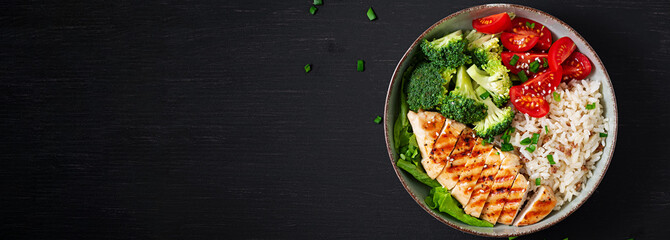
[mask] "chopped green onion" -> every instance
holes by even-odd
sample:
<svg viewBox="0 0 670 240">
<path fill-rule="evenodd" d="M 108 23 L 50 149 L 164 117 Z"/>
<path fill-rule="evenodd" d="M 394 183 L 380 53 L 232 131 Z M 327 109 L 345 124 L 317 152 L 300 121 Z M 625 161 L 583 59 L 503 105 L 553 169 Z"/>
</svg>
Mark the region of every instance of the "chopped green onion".
<svg viewBox="0 0 670 240">
<path fill-rule="evenodd" d="M 508 240 L 512 240 L 518 238 L 518 236 L 514 236 L 512 237 L 508 237 Z"/>
<path fill-rule="evenodd" d="M 501 136 L 501 140 L 504 142 L 502 143 L 509 143 L 511 138 L 511 135 L 507 132 L 506 132 Z"/>
<path fill-rule="evenodd" d="M 520 71 L 518 74 L 519 77 L 522 83 L 527 81 L 528 79 L 528 78 L 524 71 Z"/>
<path fill-rule="evenodd" d="M 525 148 L 529 153 L 531 153 L 535 151 L 536 150 L 536 146 L 534 145 L 529 145 L 529 146 Z"/>
<path fill-rule="evenodd" d="M 545 125 L 545 131 L 548 135 L 549 131 L 548 126 Z"/>
<path fill-rule="evenodd" d="M 515 66 L 519 59 L 519 56 L 517 55 L 513 55 L 513 56 L 510 61 L 509 63 L 511 66 Z"/>
<path fill-rule="evenodd" d="M 374 122 L 378 124 L 381 123 L 382 119 L 382 117 L 381 116 L 377 116 L 374 120 Z"/>
<path fill-rule="evenodd" d="M 553 155 L 549 154 L 548 156 L 547 154 L 547 158 L 550 164 L 553 165 L 557 163 L 554 161 Z"/>
<path fill-rule="evenodd" d="M 308 64 L 304 66 L 305 73 L 307 73 L 311 71 L 311 64 Z"/>
<path fill-rule="evenodd" d="M 313 15 L 317 12 L 318 8 L 315 6 L 311 6 L 309 10 L 309 12 Z"/>
<path fill-rule="evenodd" d="M 318 5 L 316 6 L 321 5 L 323 4 L 323 1 L 321 0 L 313 0 L 313 5 Z"/>
<path fill-rule="evenodd" d="M 364 61 L 362 60 L 358 60 L 357 63 L 357 71 L 359 72 L 363 72 L 364 70 Z"/>
<path fill-rule="evenodd" d="M 540 134 L 536 133 L 533 133 L 531 140 L 531 144 L 537 144 L 539 139 Z"/>
<path fill-rule="evenodd" d="M 522 145 L 527 145 L 531 143 L 531 139 L 530 138 L 526 138 L 520 141 L 521 146 Z"/>
<path fill-rule="evenodd" d="M 542 58 L 543 60 L 543 67 L 546 67 L 544 68 L 548 67 L 548 62 L 547 58 Z"/>
<path fill-rule="evenodd" d="M 532 23 L 531 25 L 531 29 L 532 27 L 534 30 L 535 24 L 536 23 Z"/>
<path fill-rule="evenodd" d="M 534 28 L 530 26 L 532 26 L 530 22 L 526 22 L 525 25 L 529 28 Z"/>
<path fill-rule="evenodd" d="M 513 146 L 509 143 L 503 143 L 501 146 L 501 151 L 512 151 L 514 150 Z"/>
<path fill-rule="evenodd" d="M 557 92 L 553 92 L 553 97 L 554 101 L 559 102 L 561 101 L 560 93 L 559 95 Z"/>
<path fill-rule="evenodd" d="M 536 178 L 535 180 L 535 184 L 539 186 L 540 184 L 541 186 L 541 178 Z"/>
<path fill-rule="evenodd" d="M 529 69 L 531 72 L 536 73 L 538 71 L 540 64 L 540 62 L 538 61 L 534 61 L 529 64 Z"/>
<path fill-rule="evenodd" d="M 375 13 L 372 8 L 373 7 L 370 7 L 367 12 L 367 15 L 370 21 L 372 21 L 376 19 L 377 17 Z"/>
<path fill-rule="evenodd" d="M 599 133 L 599 136 L 602 137 L 606 137 L 609 135 L 606 133 Z"/>
<path fill-rule="evenodd" d="M 509 131 L 509 134 L 515 133 L 514 132 L 516 129 L 514 127 L 510 127 L 510 129 L 509 127 L 507 131 Z"/>
<path fill-rule="evenodd" d="M 590 104 L 588 104 L 586 105 L 586 109 L 589 110 L 595 109 L 596 104 L 594 103 Z"/>
<path fill-rule="evenodd" d="M 500 152 L 496 151 L 496 154 L 499 155 L 500 155 Z"/>
<path fill-rule="evenodd" d="M 480 98 L 483 100 L 487 99 L 490 95 L 491 94 L 487 91 L 483 93 L 480 95 Z"/>
</svg>

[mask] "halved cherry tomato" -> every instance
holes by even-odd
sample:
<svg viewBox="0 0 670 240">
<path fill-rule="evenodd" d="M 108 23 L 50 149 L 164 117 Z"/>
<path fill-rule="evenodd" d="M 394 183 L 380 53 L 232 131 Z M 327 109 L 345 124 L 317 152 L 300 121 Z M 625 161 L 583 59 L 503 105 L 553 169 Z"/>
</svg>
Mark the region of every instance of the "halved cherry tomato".
<svg viewBox="0 0 670 240">
<path fill-rule="evenodd" d="M 570 55 L 562 65 L 563 71 L 562 70 L 563 80 L 566 81 L 572 79 L 581 80 L 586 78 L 590 74 L 592 66 L 590 60 L 584 55 L 579 52 L 575 51 Z"/>
<path fill-rule="evenodd" d="M 526 35 L 504 32 L 501 35 L 501 40 L 504 47 L 511 51 L 516 52 L 524 52 L 529 50 L 537 44 L 539 37 L 532 35 Z"/>
<path fill-rule="evenodd" d="M 489 34 L 493 34 L 498 33 L 510 28 L 511 24 L 511 19 L 507 13 L 502 13 L 480 18 L 476 19 L 472 21 L 473 28 L 480 32 Z"/>
<path fill-rule="evenodd" d="M 549 104 L 544 97 L 538 94 L 533 90 L 523 85 L 518 85 L 510 88 L 510 97 L 511 101 L 515 108 L 521 112 L 530 115 L 528 116 L 539 118 L 544 116 L 548 113 L 550 108 Z"/>
<path fill-rule="evenodd" d="M 555 91 L 556 87 L 560 84 L 562 75 L 562 70 L 560 66 L 558 71 L 551 71 L 550 69 L 546 69 L 531 79 L 522 84 L 521 86 L 526 86 L 531 89 L 538 94 L 542 96 L 548 95 Z"/>
<path fill-rule="evenodd" d="M 539 23 L 532 20 L 520 17 L 516 17 L 512 22 L 512 26 L 509 31 L 513 33 L 525 35 L 533 35 L 539 37 L 538 42 L 534 48 L 541 51 L 549 49 L 552 43 L 552 38 L 550 30 L 543 25 Z"/>
<path fill-rule="evenodd" d="M 572 40 L 568 37 L 563 37 L 554 42 L 548 52 L 549 56 L 548 63 L 552 71 L 557 71 L 560 66 L 570 55 L 576 48 L 576 46 Z"/>
<path fill-rule="evenodd" d="M 544 53 L 526 53 L 506 52 L 502 52 L 501 57 L 502 63 L 509 69 L 511 73 L 517 74 L 521 71 L 524 71 L 529 78 L 532 78 L 538 73 L 545 69 L 544 65 L 544 61 L 548 61 L 548 54 Z M 531 63 L 539 60 L 539 66 L 535 73 L 534 73 L 529 70 Z M 514 55 L 518 56 L 517 64 L 511 65 L 510 63 Z"/>
</svg>

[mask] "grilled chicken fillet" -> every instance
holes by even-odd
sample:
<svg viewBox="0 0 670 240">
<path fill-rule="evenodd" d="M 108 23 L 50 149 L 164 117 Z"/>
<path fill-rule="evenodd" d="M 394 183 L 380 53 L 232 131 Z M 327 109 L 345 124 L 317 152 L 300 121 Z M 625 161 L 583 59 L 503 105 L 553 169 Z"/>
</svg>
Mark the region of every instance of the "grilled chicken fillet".
<svg viewBox="0 0 670 240">
<path fill-rule="evenodd" d="M 507 225 L 511 225 L 514 219 L 517 215 L 522 205 L 526 198 L 530 185 L 528 180 L 522 174 L 518 174 L 509 192 L 506 202 L 500 215 L 498 219 L 498 223 Z"/>
<path fill-rule="evenodd" d="M 474 187 L 480 176 L 485 164 L 485 160 L 492 151 L 493 145 L 489 144 L 482 144 L 482 139 L 478 137 L 470 155 L 469 156 L 464 168 L 459 177 L 459 181 L 452 190 L 451 195 L 460 202 L 462 206 L 466 206 L 474 189 Z"/>
<path fill-rule="evenodd" d="M 460 174 L 463 170 L 469 158 L 469 156 L 476 142 L 476 138 L 475 133 L 472 129 L 466 128 L 459 137 L 455 147 L 451 154 L 449 156 L 448 161 L 446 165 L 440 174 L 436 179 L 441 185 L 447 189 L 451 190 L 455 186 L 459 179 Z"/>
<path fill-rule="evenodd" d="M 541 220 L 545 217 L 552 211 L 555 206 L 557 202 L 556 198 L 552 189 L 546 186 L 542 185 L 537 189 L 535 194 L 531 198 L 514 222 L 513 226 L 523 226 L 532 224 L 536 223 Z"/>
<path fill-rule="evenodd" d="M 522 166 L 519 161 L 519 157 L 511 153 L 503 152 L 503 157 L 502 164 L 499 170 L 496 174 L 490 193 L 482 211 L 481 216 L 482 219 L 494 224 L 496 223 L 505 204 L 507 197 L 509 194 L 509 189 L 513 183 L 517 175 L 519 170 Z"/>
<path fill-rule="evenodd" d="M 439 113 L 420 110 L 418 113 L 411 111 L 408 112 L 407 117 L 411 125 L 417 141 L 422 158 L 428 158 L 434 144 L 445 124 L 446 119 Z"/>
<path fill-rule="evenodd" d="M 468 204 L 464 206 L 464 211 L 468 214 L 475 217 L 479 217 L 485 204 L 490 192 L 492 186 L 494 181 L 494 178 L 500 167 L 501 163 L 501 158 L 500 151 L 495 147 L 486 159 L 485 164 L 478 180 L 474 188 Z"/>
<path fill-rule="evenodd" d="M 447 119 L 441 132 L 434 144 L 433 148 L 430 152 L 429 157 L 422 159 L 422 164 L 427 174 L 434 180 L 441 172 L 448 162 L 448 158 L 456 144 L 459 136 L 466 126 L 460 123 Z"/>
</svg>

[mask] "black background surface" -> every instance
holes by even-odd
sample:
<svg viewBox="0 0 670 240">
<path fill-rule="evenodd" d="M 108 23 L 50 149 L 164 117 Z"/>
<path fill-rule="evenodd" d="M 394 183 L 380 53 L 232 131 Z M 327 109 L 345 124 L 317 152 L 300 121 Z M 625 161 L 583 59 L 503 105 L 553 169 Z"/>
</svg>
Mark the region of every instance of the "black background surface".
<svg viewBox="0 0 670 240">
<path fill-rule="evenodd" d="M 91 239 L 120 238 L 161 239 L 219 239 L 224 238 L 299 239 L 480 239 L 453 229 L 428 216 L 407 194 L 393 172 L 386 151 L 382 126 L 371 121 L 383 112 L 385 93 L 394 67 L 411 42 L 430 25 L 453 12 L 486 1 L 325 1 L 315 16 L 308 13 L 311 0 L 294 1 L 81 1 L 21 1 L 0 3 L 0 80 L 1 84 L 0 239 Z M 517 3 L 544 10 L 571 25 L 592 45 L 607 67 L 616 91 L 619 110 L 619 135 L 614 159 L 600 187 L 581 208 L 561 223 L 523 239 L 666 239 L 670 233 L 670 166 L 667 152 L 669 129 L 670 1 L 569 1 L 521 1 Z M 371 23 L 364 13 L 372 5 L 379 18 Z M 356 59 L 366 60 L 365 72 L 356 72 Z M 313 71 L 305 75 L 303 65 L 313 63 Z"/>
</svg>

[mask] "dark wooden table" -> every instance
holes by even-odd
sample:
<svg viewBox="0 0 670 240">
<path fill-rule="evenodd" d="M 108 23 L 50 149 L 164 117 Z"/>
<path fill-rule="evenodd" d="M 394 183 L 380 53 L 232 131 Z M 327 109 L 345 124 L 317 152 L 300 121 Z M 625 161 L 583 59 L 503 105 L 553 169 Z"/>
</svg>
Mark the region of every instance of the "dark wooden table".
<svg viewBox="0 0 670 240">
<path fill-rule="evenodd" d="M 116 1 L 75 3 L 68 1 L 21 1 L 0 3 L 1 160 L 0 165 L 0 238 L 5 239 L 238 239 L 478 239 L 440 223 L 418 207 L 402 187 L 388 162 L 382 127 L 372 120 L 382 113 L 387 86 L 396 63 L 413 40 L 430 25 L 453 12 L 485 1 L 327 1 L 314 16 L 308 13 L 312 0 L 294 1 Z M 519 3 L 543 10 L 567 22 L 588 40 L 604 61 L 616 90 L 620 119 L 618 143 L 610 169 L 595 194 L 575 213 L 557 225 L 522 239 L 667 239 L 670 232 L 670 160 L 667 153 L 669 135 L 670 45 L 670 1 L 585 1 L 571 0 L 551 2 L 523 1 Z M 372 5 L 380 18 L 370 23 L 364 13 Z M 365 72 L 355 71 L 358 58 L 366 60 Z M 302 66 L 311 62 L 313 69 L 306 75 Z"/>
</svg>

